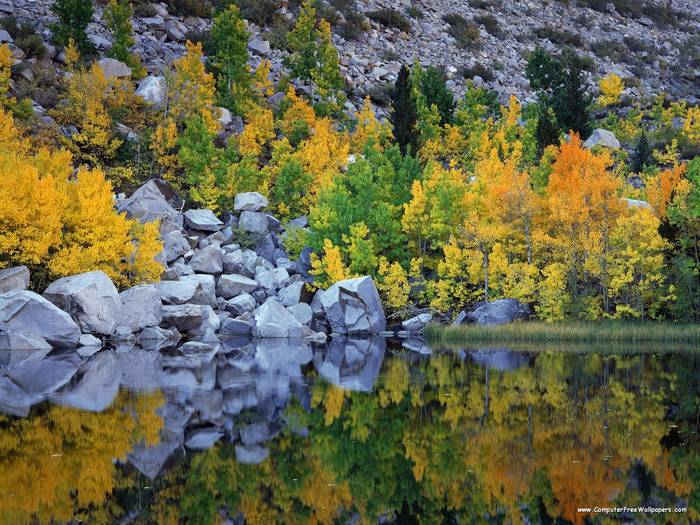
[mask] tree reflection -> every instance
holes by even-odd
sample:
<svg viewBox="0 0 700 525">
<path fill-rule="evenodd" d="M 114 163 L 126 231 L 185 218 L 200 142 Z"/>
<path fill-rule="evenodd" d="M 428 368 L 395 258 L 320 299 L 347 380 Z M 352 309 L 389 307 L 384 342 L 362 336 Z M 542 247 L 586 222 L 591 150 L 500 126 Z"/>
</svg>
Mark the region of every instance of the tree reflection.
<svg viewBox="0 0 700 525">
<path fill-rule="evenodd" d="M 72 519 L 84 519 L 91 523 L 107 522 L 110 511 L 105 505 L 110 494 L 123 478 L 113 460 L 125 457 L 135 443 L 142 439 L 152 443 L 157 442 L 162 421 L 155 411 L 164 401 L 159 393 L 136 395 L 120 393 L 110 408 L 102 413 L 83 412 L 75 409 L 53 405 L 36 407 L 31 417 L 20 419 L 0 415 L 0 523 L 16 524 L 33 523 L 66 522 Z"/>
<path fill-rule="evenodd" d="M 497 362 L 442 355 L 412 362 L 405 356 L 386 357 L 374 392 L 345 390 L 310 374 L 310 406 L 293 400 L 284 411 L 285 426 L 280 435 L 264 444 L 270 449 L 269 457 L 257 466 L 237 463 L 233 444 L 226 442 L 187 457 L 152 483 L 132 516 L 133 524 L 216 524 L 223 513 L 233 517 L 242 512 L 248 524 L 369 523 L 385 522 L 434 524 L 507 523 L 610 523 L 610 517 L 576 512 L 580 506 L 690 506 L 689 513 L 670 516 L 673 523 L 692 523 L 700 519 L 700 445 L 697 438 L 700 401 L 700 358 L 690 355 L 607 355 L 544 352 L 509 360 L 503 353 Z M 125 398 L 123 393 L 113 407 L 103 414 L 85 414 L 54 406 L 26 420 L 3 419 L 0 434 L 0 465 L 8 481 L 0 489 L 1 519 L 14 523 L 82 518 L 99 524 L 130 510 L 145 481 L 136 470 L 115 468 L 111 458 L 123 456 L 138 438 L 156 439 L 161 424 L 154 412 L 160 397 Z M 243 411 L 232 430 L 258 417 Z M 639 521 L 643 516 L 627 516 L 628 521 Z"/>
</svg>

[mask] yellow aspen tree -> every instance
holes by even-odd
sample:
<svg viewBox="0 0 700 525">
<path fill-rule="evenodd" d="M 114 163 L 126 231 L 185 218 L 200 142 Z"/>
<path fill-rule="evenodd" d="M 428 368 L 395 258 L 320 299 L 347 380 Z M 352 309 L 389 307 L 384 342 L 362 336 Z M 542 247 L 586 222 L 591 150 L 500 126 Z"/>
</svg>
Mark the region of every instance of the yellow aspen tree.
<svg viewBox="0 0 700 525">
<path fill-rule="evenodd" d="M 316 288 L 325 288 L 337 282 L 351 277 L 350 273 L 344 264 L 340 248 L 334 245 L 329 239 L 324 239 L 324 245 L 323 256 L 319 257 L 313 253 L 311 257 L 311 264 L 312 268 L 309 273 L 315 277 L 313 285 Z"/>
<path fill-rule="evenodd" d="M 668 248 L 668 244 L 658 232 L 660 221 L 650 210 L 642 208 L 633 208 L 619 219 L 612 232 L 611 239 L 611 249 L 608 255 L 611 275 L 610 286 L 610 295 L 615 304 L 615 317 L 655 318 L 664 303 L 672 298 L 671 291 L 665 283 L 664 272 L 665 265 L 664 250 Z"/>
<path fill-rule="evenodd" d="M 390 127 L 385 123 L 381 123 L 377 120 L 369 97 L 366 97 L 361 110 L 354 115 L 357 122 L 357 126 L 350 138 L 350 151 L 356 154 L 362 154 L 366 146 L 370 145 L 374 150 L 383 151 L 384 143 L 392 138 L 392 133 Z"/>
<path fill-rule="evenodd" d="M 255 107 L 250 110 L 246 116 L 246 125 L 244 131 L 238 136 L 238 147 L 239 151 L 242 156 L 248 156 L 257 157 L 261 155 L 265 146 L 269 144 L 271 140 L 275 138 L 274 125 L 274 118 L 271 110 L 259 107 Z"/>
<path fill-rule="evenodd" d="M 11 75 L 11 68 L 13 64 L 12 52 L 7 44 L 2 44 L 0 47 L 0 108 L 10 109 L 14 104 L 14 99 L 9 95 Z"/>
<path fill-rule="evenodd" d="M 390 263 L 386 257 L 380 256 L 378 264 L 378 287 L 383 299 L 383 303 L 389 308 L 396 311 L 404 308 L 408 305 L 410 289 L 407 273 L 398 262 Z"/>
<path fill-rule="evenodd" d="M 621 95 L 624 90 L 624 84 L 621 78 L 617 75 L 613 73 L 608 75 L 600 80 L 599 83 L 600 95 L 597 102 L 602 106 L 606 107 L 606 106 L 618 104 L 620 100 Z"/>
</svg>

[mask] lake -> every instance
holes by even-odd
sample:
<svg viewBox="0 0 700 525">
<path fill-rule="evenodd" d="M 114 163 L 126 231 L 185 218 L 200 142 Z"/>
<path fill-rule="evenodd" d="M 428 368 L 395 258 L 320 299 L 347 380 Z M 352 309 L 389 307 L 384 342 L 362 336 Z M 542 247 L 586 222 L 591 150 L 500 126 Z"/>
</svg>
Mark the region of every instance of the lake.
<svg viewBox="0 0 700 525">
<path fill-rule="evenodd" d="M 285 341 L 227 341 L 219 346 L 190 345 L 179 350 L 118 347 L 81 358 L 74 352 L 55 352 L 39 360 L 19 363 L 0 380 L 0 523 L 233 524 L 381 523 L 462 524 L 491 523 L 693 523 L 700 519 L 700 356 L 685 348 L 477 348 L 429 349 L 418 341 L 408 349 L 388 345 L 384 339 L 334 340 L 323 347 Z"/>
</svg>

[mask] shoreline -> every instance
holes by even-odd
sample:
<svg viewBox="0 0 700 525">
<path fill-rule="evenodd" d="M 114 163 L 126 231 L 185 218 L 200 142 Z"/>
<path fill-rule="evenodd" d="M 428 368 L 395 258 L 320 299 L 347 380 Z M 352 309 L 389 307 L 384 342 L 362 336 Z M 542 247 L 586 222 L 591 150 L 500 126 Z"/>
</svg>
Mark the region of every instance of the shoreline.
<svg viewBox="0 0 700 525">
<path fill-rule="evenodd" d="M 432 324 L 427 327 L 424 333 L 427 343 L 433 345 L 455 345 L 475 343 L 492 343 L 507 344 L 530 343 L 625 343 L 630 344 L 667 343 L 696 344 L 700 343 L 700 324 L 685 323 L 681 324 L 652 322 L 604 321 L 547 323 L 536 321 L 532 322 L 515 322 L 507 324 L 490 326 L 471 324 L 455 326 L 443 326 Z"/>
</svg>

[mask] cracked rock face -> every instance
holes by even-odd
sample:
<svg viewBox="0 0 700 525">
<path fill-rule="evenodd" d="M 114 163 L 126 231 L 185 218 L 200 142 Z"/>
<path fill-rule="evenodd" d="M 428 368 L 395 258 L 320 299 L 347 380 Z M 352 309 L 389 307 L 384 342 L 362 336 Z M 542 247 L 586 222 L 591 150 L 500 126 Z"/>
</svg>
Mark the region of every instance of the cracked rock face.
<svg viewBox="0 0 700 525">
<path fill-rule="evenodd" d="M 371 277 L 366 276 L 337 282 L 326 290 L 318 292 L 318 297 L 324 313 L 333 333 L 345 335 L 363 335 L 376 334 L 386 329 L 386 320 L 379 294 Z"/>
</svg>

